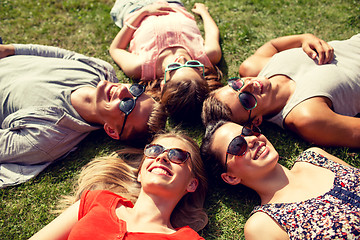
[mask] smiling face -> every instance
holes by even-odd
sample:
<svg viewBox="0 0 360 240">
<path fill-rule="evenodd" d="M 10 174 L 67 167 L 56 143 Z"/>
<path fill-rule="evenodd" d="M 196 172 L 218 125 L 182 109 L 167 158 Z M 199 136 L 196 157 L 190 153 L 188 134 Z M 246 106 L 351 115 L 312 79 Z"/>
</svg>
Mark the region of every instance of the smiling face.
<svg viewBox="0 0 360 240">
<path fill-rule="evenodd" d="M 109 136 L 117 139 L 122 127 L 125 115 L 119 108 L 119 104 L 123 98 L 135 98 L 129 91 L 130 84 L 113 83 L 106 81 L 100 81 L 96 90 L 96 107 L 97 115 L 101 118 L 104 123 L 104 127 Z M 148 128 L 147 126 L 147 122 L 155 104 L 155 100 L 144 93 L 136 100 L 136 104 L 132 112 L 128 116 L 121 136 L 121 140 L 125 140 L 133 138 L 137 134 L 146 132 Z"/>
<path fill-rule="evenodd" d="M 195 191 L 197 186 L 197 181 L 194 177 L 191 170 L 191 159 L 187 159 L 186 163 L 178 164 L 169 161 L 167 154 L 169 153 L 166 151 L 155 157 L 145 157 L 138 176 L 138 181 L 141 182 L 142 188 L 147 194 L 152 193 L 166 197 L 171 197 L 179 199 L 187 193 Z M 157 144 L 162 146 L 167 149 L 172 148 L 178 148 L 191 153 L 191 149 L 188 144 L 181 140 L 173 137 L 165 137 L 154 140 L 151 144 Z"/>
<path fill-rule="evenodd" d="M 231 184 L 237 184 L 241 182 L 245 184 L 255 178 L 259 177 L 272 169 L 276 165 L 278 158 L 278 154 L 272 145 L 262 133 L 258 136 L 243 136 L 247 144 L 247 150 L 242 156 L 238 156 L 230 154 L 227 154 L 227 150 L 231 141 L 242 133 L 242 126 L 232 122 L 228 122 L 215 131 L 212 144 L 211 145 L 212 150 L 221 156 L 221 161 L 223 165 L 225 164 L 226 156 L 227 155 L 227 173 L 222 175 L 223 180 Z"/>
<path fill-rule="evenodd" d="M 241 124 L 245 124 L 249 118 L 250 110 L 246 110 L 239 100 L 239 94 L 244 92 L 248 92 L 252 94 L 256 98 L 257 104 L 255 108 L 251 110 L 251 118 L 259 117 L 264 115 L 264 110 L 267 106 L 267 100 L 268 92 L 272 86 L 268 78 L 262 77 L 253 77 L 251 78 L 244 78 L 244 85 L 241 89 L 237 91 L 229 86 L 225 86 L 218 90 L 215 94 L 215 98 L 217 99 L 226 105 L 231 109 L 232 113 L 231 119 L 235 122 Z"/>
</svg>

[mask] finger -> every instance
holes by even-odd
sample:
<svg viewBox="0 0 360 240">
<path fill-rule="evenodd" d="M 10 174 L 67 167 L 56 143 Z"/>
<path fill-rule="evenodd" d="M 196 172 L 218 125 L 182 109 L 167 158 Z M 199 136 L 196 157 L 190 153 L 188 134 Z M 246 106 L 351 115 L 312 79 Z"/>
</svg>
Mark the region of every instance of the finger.
<svg viewBox="0 0 360 240">
<path fill-rule="evenodd" d="M 330 63 L 333 59 L 334 55 L 334 51 L 332 47 L 330 45 L 326 44 L 324 47 L 325 51 L 325 55 L 324 64 L 326 63 Z"/>
<path fill-rule="evenodd" d="M 315 46 L 315 51 L 317 52 L 318 60 L 318 64 L 320 65 L 324 64 L 324 61 L 326 57 L 325 56 L 325 51 L 323 45 L 322 46 L 321 42 Z"/>
<path fill-rule="evenodd" d="M 311 59 L 315 60 L 317 56 L 316 50 L 315 52 L 309 45 L 305 45 L 304 47 L 303 45 L 303 50 Z"/>
</svg>

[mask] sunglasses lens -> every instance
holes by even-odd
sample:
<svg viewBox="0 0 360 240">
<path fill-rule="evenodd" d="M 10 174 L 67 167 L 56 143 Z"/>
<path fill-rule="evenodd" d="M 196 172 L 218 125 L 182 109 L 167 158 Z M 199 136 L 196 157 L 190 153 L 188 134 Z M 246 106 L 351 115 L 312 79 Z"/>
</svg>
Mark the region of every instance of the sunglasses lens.
<svg viewBox="0 0 360 240">
<path fill-rule="evenodd" d="M 246 110 L 250 110 L 256 107 L 257 101 L 255 97 L 251 94 L 247 92 L 243 92 L 239 94 L 239 99 L 241 103 Z"/>
<path fill-rule="evenodd" d="M 149 157 L 156 157 L 158 156 L 163 152 L 164 148 L 162 146 L 158 145 L 147 145 L 144 150 L 144 154 Z"/>
<path fill-rule="evenodd" d="M 186 64 L 187 66 L 191 65 L 189 66 L 202 66 L 202 65 L 199 61 L 193 60 L 189 60 L 191 61 L 187 61 Z"/>
<path fill-rule="evenodd" d="M 247 148 L 247 143 L 245 139 L 241 136 L 237 136 L 231 141 L 228 147 L 228 153 L 233 155 L 240 156 L 244 154 L 246 152 Z"/>
<path fill-rule="evenodd" d="M 135 100 L 131 98 L 125 98 L 120 102 L 119 106 L 120 110 L 126 114 L 127 115 L 132 111 L 135 106 Z"/>
<path fill-rule="evenodd" d="M 261 131 L 258 127 L 254 126 L 252 128 L 253 135 L 258 136 L 261 134 Z"/>
<path fill-rule="evenodd" d="M 184 151 L 180 149 L 170 149 L 168 153 L 168 156 L 169 160 L 175 163 L 180 164 L 186 161 L 188 157 L 188 152 Z"/>
<path fill-rule="evenodd" d="M 130 86 L 129 91 L 134 97 L 138 97 L 144 92 L 145 88 L 145 86 L 138 84 L 134 84 Z"/>
<path fill-rule="evenodd" d="M 261 134 L 261 130 L 257 127 L 252 125 L 245 125 L 242 130 L 242 135 L 247 136 L 256 135 L 254 136 L 259 136 Z"/>
<path fill-rule="evenodd" d="M 172 63 L 168 65 L 167 68 L 169 70 L 175 69 L 180 67 L 183 65 L 179 63 Z"/>
<path fill-rule="evenodd" d="M 165 151 L 169 151 L 168 152 L 167 156 L 170 161 L 174 163 L 179 164 L 183 163 L 187 160 L 190 155 L 189 153 L 183 150 L 174 148 L 175 149 L 165 149 L 163 146 L 159 145 L 154 145 L 150 144 L 145 147 L 144 152 L 145 156 L 155 158 Z"/>
<path fill-rule="evenodd" d="M 229 86 L 235 90 L 236 91 L 240 90 L 243 87 L 244 83 L 240 78 L 236 78 L 236 79 L 229 80 L 228 82 Z"/>
</svg>

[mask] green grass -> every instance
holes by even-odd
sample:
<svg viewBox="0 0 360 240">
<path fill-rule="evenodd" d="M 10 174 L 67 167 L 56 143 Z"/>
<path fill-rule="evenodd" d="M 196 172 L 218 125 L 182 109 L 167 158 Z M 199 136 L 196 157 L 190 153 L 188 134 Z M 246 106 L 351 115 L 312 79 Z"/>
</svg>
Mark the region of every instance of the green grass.
<svg viewBox="0 0 360 240">
<path fill-rule="evenodd" d="M 208 1 L 199 0 L 208 6 L 210 12 L 220 29 L 223 58 L 219 66 L 224 73 L 225 78 L 237 75 L 238 66 L 260 46 L 267 41 L 278 36 L 308 32 L 316 35 L 325 40 L 346 39 L 360 31 L 360 0 L 295 0 L 280 0 L 276 1 L 264 0 L 228 0 Z M 114 64 L 107 50 L 118 29 L 110 18 L 109 12 L 114 2 L 109 0 L 66 1 L 44 0 L 1 0 L 0 5 L 0 35 L 5 43 L 33 43 L 57 46 L 102 59 Z M 62 161 L 54 164 L 36 178 L 24 184 L 0 190 L 0 239 L 26 239 L 36 232 L 53 219 L 56 215 L 50 213 L 55 207 L 62 195 L 70 193 L 75 179 L 81 167 L 93 157 L 105 154 L 124 146 L 108 138 L 101 130 L 90 134 L 79 146 L 77 150 Z M 243 239 L 243 227 L 251 210 L 259 201 L 257 195 L 243 187 L 232 188 L 212 180 L 206 206 L 210 218 L 209 224 L 200 234 L 207 239 Z M 282 157 L 279 161 L 289 167 L 299 153 L 312 145 L 303 141 L 293 134 L 286 132 L 271 124 L 264 124 L 262 128 L 265 134 L 275 146 Z M 345 148 L 326 148 L 326 150 L 355 166 L 360 167 L 359 151 Z M 203 128 L 195 127 L 185 129 L 200 142 Z M 118 79 L 129 81 L 117 67 Z M 184 1 L 185 6 L 190 10 L 195 0 Z"/>
</svg>

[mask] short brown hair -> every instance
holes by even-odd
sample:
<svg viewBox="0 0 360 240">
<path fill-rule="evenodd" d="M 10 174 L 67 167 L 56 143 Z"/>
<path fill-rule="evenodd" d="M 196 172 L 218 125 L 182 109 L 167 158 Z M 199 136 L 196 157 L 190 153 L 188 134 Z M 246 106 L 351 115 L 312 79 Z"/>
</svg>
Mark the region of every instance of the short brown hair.
<svg viewBox="0 0 360 240">
<path fill-rule="evenodd" d="M 204 101 L 201 116 L 204 125 L 206 126 L 209 122 L 221 120 L 231 121 L 232 112 L 230 108 L 222 102 L 220 101 L 215 97 L 216 91 L 212 91 Z"/>
<path fill-rule="evenodd" d="M 217 121 L 213 121 L 208 123 L 206 127 L 205 135 L 202 141 L 201 148 L 201 156 L 203 160 L 206 167 L 207 172 L 212 175 L 217 179 L 220 178 L 221 173 L 225 172 L 225 167 L 222 162 L 220 154 L 214 151 L 213 152 L 212 146 L 214 139 L 214 133 L 222 126 L 227 123 L 227 121 L 221 120 Z"/>
<path fill-rule="evenodd" d="M 147 124 L 147 131 L 145 132 L 138 132 L 133 134 L 130 138 L 126 140 L 128 144 L 135 146 L 140 146 L 144 145 L 152 138 L 154 134 L 158 133 L 160 131 L 165 129 L 165 127 L 167 119 L 167 115 L 164 110 L 164 107 L 159 103 L 155 101 L 153 107 L 146 124 Z"/>
</svg>

